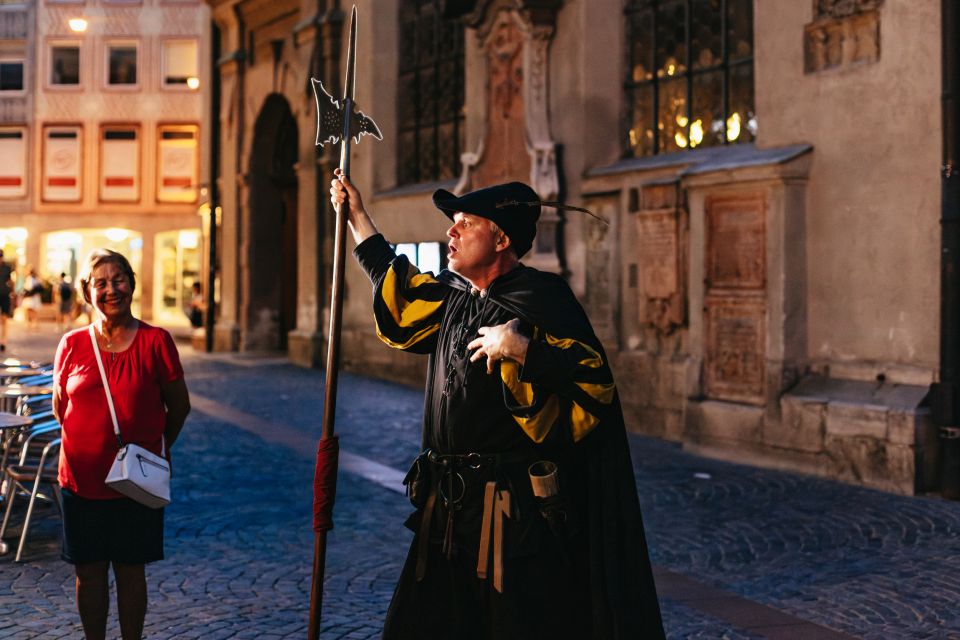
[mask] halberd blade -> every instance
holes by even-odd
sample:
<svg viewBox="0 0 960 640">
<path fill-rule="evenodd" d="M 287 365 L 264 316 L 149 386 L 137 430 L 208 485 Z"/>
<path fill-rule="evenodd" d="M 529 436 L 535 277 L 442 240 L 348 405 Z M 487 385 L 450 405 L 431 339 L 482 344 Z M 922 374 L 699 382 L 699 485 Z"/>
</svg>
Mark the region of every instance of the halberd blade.
<svg viewBox="0 0 960 640">
<path fill-rule="evenodd" d="M 345 86 L 344 99 L 355 100 L 356 78 L 356 53 L 357 31 L 357 9 L 354 4 L 351 15 L 350 29 L 347 52 L 347 68 L 344 87 Z"/>
<path fill-rule="evenodd" d="M 340 141 L 343 131 L 343 109 L 339 101 L 335 100 L 325 89 L 321 81 L 311 78 L 313 88 L 317 105 L 317 131 L 315 145 L 322 146 L 328 142 L 335 144 Z"/>
<path fill-rule="evenodd" d="M 371 135 L 377 139 L 382 141 L 382 134 L 378 126 L 372 118 L 359 111 L 355 111 L 351 115 L 350 126 L 350 133 L 356 143 L 359 143 L 361 135 Z"/>
</svg>

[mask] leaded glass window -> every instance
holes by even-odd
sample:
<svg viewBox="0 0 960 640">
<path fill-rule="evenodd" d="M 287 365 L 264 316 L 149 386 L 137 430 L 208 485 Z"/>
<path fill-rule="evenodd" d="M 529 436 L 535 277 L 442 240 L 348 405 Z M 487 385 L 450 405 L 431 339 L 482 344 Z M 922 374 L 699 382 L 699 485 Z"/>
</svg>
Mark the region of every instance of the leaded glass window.
<svg viewBox="0 0 960 640">
<path fill-rule="evenodd" d="M 399 132 L 398 145 L 398 181 L 402 184 L 452 179 L 460 173 L 460 156 L 463 145 L 464 63 L 464 29 L 460 22 L 443 18 L 441 0 L 400 0 L 400 39 L 398 109 Z"/>
<path fill-rule="evenodd" d="M 753 61 L 753 0 L 628 0 L 625 9 L 628 48 L 626 87 L 626 156 L 645 156 L 702 147 L 753 141 L 757 131 L 754 100 Z"/>
</svg>

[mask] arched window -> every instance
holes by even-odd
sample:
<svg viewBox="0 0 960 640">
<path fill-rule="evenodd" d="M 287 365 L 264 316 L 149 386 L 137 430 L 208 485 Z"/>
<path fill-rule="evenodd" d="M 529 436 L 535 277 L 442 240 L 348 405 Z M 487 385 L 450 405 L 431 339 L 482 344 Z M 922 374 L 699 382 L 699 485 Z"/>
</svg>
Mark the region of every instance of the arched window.
<svg viewBox="0 0 960 640">
<path fill-rule="evenodd" d="M 625 152 L 627 156 L 645 156 L 701 147 L 753 141 L 757 130 L 754 101 L 753 54 L 753 0 L 626 0 L 627 54 Z"/>
<path fill-rule="evenodd" d="M 400 19 L 398 115 L 399 127 L 398 150 L 398 183 L 403 184 L 452 179 L 460 173 L 460 156 L 463 144 L 464 65 L 464 28 L 460 22 L 443 18 L 441 0 L 400 0 Z"/>
</svg>

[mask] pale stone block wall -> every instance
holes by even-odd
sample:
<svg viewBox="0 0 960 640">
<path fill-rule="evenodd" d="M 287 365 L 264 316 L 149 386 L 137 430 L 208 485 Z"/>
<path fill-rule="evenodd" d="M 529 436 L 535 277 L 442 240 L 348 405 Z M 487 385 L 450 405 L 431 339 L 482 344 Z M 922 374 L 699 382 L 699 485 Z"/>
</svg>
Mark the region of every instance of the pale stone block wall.
<svg viewBox="0 0 960 640">
<path fill-rule="evenodd" d="M 760 124 L 759 146 L 774 146 L 805 141 L 815 148 L 807 205 L 810 358 L 827 363 L 858 363 L 846 373 L 868 380 L 881 372 L 903 381 L 930 382 L 938 360 L 940 99 L 940 4 L 937 0 L 887 1 L 879 8 L 880 50 L 879 61 L 805 75 L 802 42 L 804 25 L 812 21 L 813 3 L 779 0 L 755 2 L 756 98 Z"/>
</svg>

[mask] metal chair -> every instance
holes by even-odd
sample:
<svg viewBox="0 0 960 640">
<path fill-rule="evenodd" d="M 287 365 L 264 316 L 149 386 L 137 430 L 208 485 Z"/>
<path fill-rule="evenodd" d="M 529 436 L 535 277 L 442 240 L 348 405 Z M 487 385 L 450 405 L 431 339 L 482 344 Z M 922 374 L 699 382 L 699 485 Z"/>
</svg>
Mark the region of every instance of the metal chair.
<svg viewBox="0 0 960 640">
<path fill-rule="evenodd" d="M 58 460 L 61 438 L 56 438 L 45 445 L 38 459 L 34 463 L 29 456 L 22 457 L 23 463 L 9 466 L 4 470 L 7 480 L 6 509 L 0 531 L 0 554 L 8 552 L 9 548 L 2 540 L 8 526 L 17 490 L 31 493 L 21 532 L 20 539 L 15 561 L 19 563 L 21 559 L 40 486 L 45 483 L 53 488 L 54 498 L 62 518 L 62 506 L 59 490 L 56 461 L 50 469 L 49 462 Z M 24 447 L 23 451 L 28 451 L 29 447 Z"/>
</svg>

